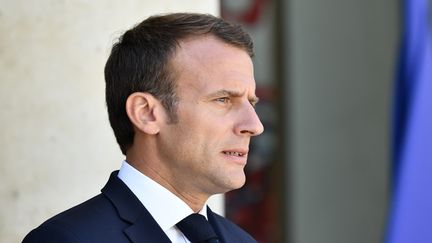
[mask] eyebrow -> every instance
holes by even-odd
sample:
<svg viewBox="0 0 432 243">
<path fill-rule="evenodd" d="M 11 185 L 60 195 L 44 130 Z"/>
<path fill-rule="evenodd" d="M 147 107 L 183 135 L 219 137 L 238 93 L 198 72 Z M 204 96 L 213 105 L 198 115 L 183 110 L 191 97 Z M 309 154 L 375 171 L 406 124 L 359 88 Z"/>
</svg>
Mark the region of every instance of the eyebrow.
<svg viewBox="0 0 432 243">
<path fill-rule="evenodd" d="M 240 97 L 244 95 L 244 92 L 238 92 L 240 91 L 221 89 L 223 90 L 219 90 L 209 95 L 211 97 L 225 96 L 234 97 Z M 248 97 L 249 102 L 254 106 L 259 102 L 259 98 L 255 95 L 249 98 Z"/>
</svg>

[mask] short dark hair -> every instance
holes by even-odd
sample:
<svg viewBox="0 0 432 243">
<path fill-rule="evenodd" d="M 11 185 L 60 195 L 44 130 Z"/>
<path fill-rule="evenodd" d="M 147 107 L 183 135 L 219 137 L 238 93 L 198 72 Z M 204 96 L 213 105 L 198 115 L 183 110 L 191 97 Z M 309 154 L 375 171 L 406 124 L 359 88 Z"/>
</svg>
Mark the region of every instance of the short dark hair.
<svg viewBox="0 0 432 243">
<path fill-rule="evenodd" d="M 134 132 L 133 126 L 128 117 L 125 109 L 127 97 L 135 92 L 147 92 L 159 99 L 166 110 L 172 123 L 177 120 L 176 110 L 177 98 L 175 91 L 175 82 L 176 76 L 174 70 L 170 66 L 170 61 L 179 45 L 179 41 L 192 37 L 197 37 L 210 34 L 227 43 L 245 50 L 252 58 L 253 54 L 253 43 L 250 37 L 240 26 L 208 14 L 186 13 L 175 13 L 171 14 L 151 16 L 131 29 L 126 31 L 113 46 L 105 67 L 106 95 L 106 101 L 110 124 L 123 154 L 129 149 L 133 142 Z"/>
</svg>

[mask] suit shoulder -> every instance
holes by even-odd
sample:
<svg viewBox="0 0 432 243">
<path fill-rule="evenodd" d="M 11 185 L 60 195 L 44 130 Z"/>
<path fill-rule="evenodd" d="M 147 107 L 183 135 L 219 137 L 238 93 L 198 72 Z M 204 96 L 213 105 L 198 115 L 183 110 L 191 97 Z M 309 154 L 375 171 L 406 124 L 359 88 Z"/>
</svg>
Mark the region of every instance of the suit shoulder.
<svg viewBox="0 0 432 243">
<path fill-rule="evenodd" d="M 42 243 L 40 242 L 49 243 L 56 243 L 60 242 L 69 243 L 77 243 L 82 241 L 68 226 L 61 222 L 56 222 L 50 221 L 50 223 L 45 223 L 33 230 L 28 234 L 27 234 L 22 243 Z"/>
<path fill-rule="evenodd" d="M 30 232 L 23 241 L 23 243 L 49 242 L 75 242 L 94 242 L 92 238 L 97 235 L 104 235 L 104 231 L 113 224 L 119 225 L 123 223 L 118 217 L 116 210 L 106 197 L 100 194 L 47 220 L 38 227 Z"/>
<path fill-rule="evenodd" d="M 88 200 L 65 211 L 47 220 L 44 224 L 51 224 L 59 222 L 63 222 L 69 225 L 78 225 L 88 226 L 94 224 L 96 220 L 96 222 L 100 222 L 104 220 L 111 215 L 116 216 L 117 218 L 117 214 L 113 206 L 105 196 L 100 194 Z"/>
</svg>

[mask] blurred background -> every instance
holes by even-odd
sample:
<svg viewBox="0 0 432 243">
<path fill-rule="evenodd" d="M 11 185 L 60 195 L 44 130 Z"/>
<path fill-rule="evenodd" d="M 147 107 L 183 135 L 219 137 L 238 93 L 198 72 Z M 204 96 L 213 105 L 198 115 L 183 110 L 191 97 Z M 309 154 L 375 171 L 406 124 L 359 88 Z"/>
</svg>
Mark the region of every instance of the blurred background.
<svg viewBox="0 0 432 243">
<path fill-rule="evenodd" d="M 112 171 L 118 169 L 123 158 L 110 128 L 105 108 L 103 68 L 112 44 L 127 29 L 152 14 L 181 11 L 189 11 L 211 13 L 242 24 L 253 37 L 255 44 L 255 75 L 260 102 L 257 110 L 265 126 L 265 133 L 253 141 L 247 172 L 247 184 L 243 188 L 211 200 L 213 207 L 250 232 L 259 242 L 316 243 L 377 243 L 383 241 L 390 195 L 390 129 L 392 93 L 401 28 L 400 1 L 391 0 L 332 0 L 324 1 L 302 0 L 212 0 L 152 1 L 146 0 L 105 1 L 64 0 L 16 1 L 0 0 L 0 103 L 2 131 L 0 137 L 0 242 L 20 242 L 26 233 L 46 219 L 98 193 Z"/>
</svg>

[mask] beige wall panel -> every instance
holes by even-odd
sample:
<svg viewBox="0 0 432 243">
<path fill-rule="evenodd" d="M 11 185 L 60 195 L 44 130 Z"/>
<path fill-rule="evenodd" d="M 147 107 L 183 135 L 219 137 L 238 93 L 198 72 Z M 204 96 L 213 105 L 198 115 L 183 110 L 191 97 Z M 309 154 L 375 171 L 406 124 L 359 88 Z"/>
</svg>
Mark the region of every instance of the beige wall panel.
<svg viewBox="0 0 432 243">
<path fill-rule="evenodd" d="M 110 172 L 119 168 L 120 164 L 123 159 L 108 122 L 104 100 L 104 86 L 103 69 L 112 44 L 121 33 L 149 15 L 163 12 L 194 11 L 219 14 L 219 1 L 171 1 L 167 0 L 89 1 L 80 0 L 72 1 L 45 0 L 35 1 L 4 1 L 0 2 L 0 87 L 0 124 L 2 131 L 0 137 L 0 172 L 1 176 L 0 191 L 0 242 L 20 242 L 26 233 L 47 218 L 98 193 L 106 181 Z M 220 196 L 215 201 L 216 210 L 222 211 L 222 200 Z"/>
<path fill-rule="evenodd" d="M 326 1 L 306 0 L 292 0 L 285 10 L 289 20 L 289 62 L 291 66 L 286 74 L 289 79 L 289 103 L 290 132 L 287 137 L 290 141 L 289 156 L 290 160 L 289 175 L 291 199 L 289 223 L 292 242 L 299 243 L 378 243 L 383 241 L 386 224 L 386 215 L 389 196 L 390 140 L 391 96 L 397 52 L 399 21 L 398 15 L 399 1 L 387 0 L 330 0 Z"/>
</svg>

